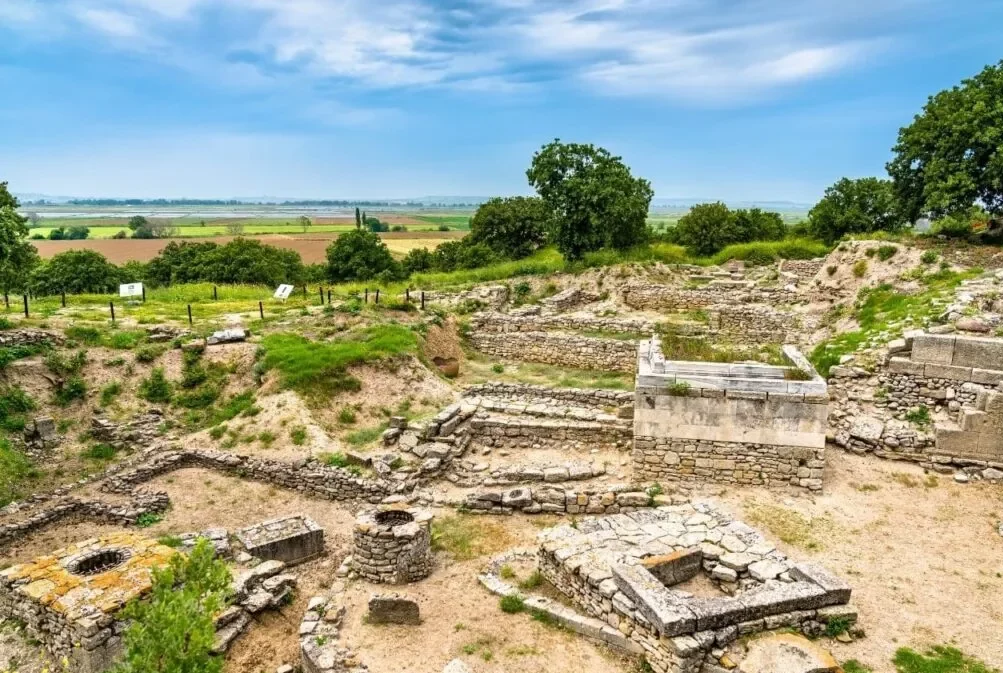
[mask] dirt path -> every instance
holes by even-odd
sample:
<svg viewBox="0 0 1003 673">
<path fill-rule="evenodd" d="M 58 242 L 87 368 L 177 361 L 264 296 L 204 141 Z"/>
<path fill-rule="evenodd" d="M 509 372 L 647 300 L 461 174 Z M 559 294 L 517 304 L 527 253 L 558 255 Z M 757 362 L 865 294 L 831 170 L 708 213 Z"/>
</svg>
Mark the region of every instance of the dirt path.
<svg viewBox="0 0 1003 673">
<path fill-rule="evenodd" d="M 996 523 L 1003 514 L 1003 486 L 986 484 L 955 484 L 949 475 L 926 483 L 927 476 L 916 466 L 855 456 L 834 450 L 829 452 L 825 494 L 813 499 L 787 496 L 762 489 L 731 490 L 721 498 L 750 523 L 756 523 L 774 541 L 779 531 L 795 544 L 779 542 L 781 549 L 796 559 L 813 558 L 845 577 L 853 587 L 853 602 L 858 608 L 867 637 L 851 644 L 827 643 L 839 661 L 855 658 L 872 667 L 876 673 L 896 673 L 891 663 L 896 648 L 951 644 L 995 667 L 1003 661 L 1003 538 L 996 531 Z M 779 515 L 775 506 L 801 513 L 811 524 L 800 526 L 797 518 Z M 751 521 L 758 516 L 772 525 Z"/>
</svg>

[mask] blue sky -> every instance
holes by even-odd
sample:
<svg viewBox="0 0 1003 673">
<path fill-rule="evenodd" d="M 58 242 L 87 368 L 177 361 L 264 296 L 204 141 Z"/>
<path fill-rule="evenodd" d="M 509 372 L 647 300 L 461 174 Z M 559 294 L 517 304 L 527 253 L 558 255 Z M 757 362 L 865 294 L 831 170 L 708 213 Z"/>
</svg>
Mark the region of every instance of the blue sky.
<svg viewBox="0 0 1003 673">
<path fill-rule="evenodd" d="M 529 193 L 524 174 L 534 150 L 552 138 L 604 145 L 652 182 L 657 197 L 813 201 L 839 176 L 881 175 L 897 130 L 920 109 L 927 96 L 998 60 L 1003 4 L 997 0 L 268 0 L 0 0 L 0 176 L 14 191 L 86 196 L 193 197 L 259 196 L 361 198 Z"/>
</svg>

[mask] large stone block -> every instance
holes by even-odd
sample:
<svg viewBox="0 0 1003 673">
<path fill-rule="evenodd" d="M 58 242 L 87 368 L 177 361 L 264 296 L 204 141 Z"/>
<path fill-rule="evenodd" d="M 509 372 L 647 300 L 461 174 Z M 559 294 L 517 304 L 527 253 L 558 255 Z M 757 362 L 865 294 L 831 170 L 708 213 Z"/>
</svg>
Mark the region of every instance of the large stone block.
<svg viewBox="0 0 1003 673">
<path fill-rule="evenodd" d="M 1003 340 L 998 339 L 958 336 L 955 343 L 953 358 L 951 364 L 958 366 L 995 370 L 1003 369 Z"/>
<path fill-rule="evenodd" d="M 664 555 L 654 556 L 642 559 L 642 565 L 665 586 L 670 586 L 684 582 L 690 579 L 700 572 L 703 555 L 701 549 L 686 549 Z"/>
<path fill-rule="evenodd" d="M 963 382 L 972 380 L 972 368 L 949 365 L 927 363 L 924 367 L 924 375 L 928 378 L 937 378 Z"/>
<path fill-rule="evenodd" d="M 670 591 L 663 585 L 647 570 L 640 566 L 616 565 L 612 567 L 613 579 L 622 592 L 633 601 L 637 609 L 655 628 L 663 636 L 670 637 L 695 631 L 696 619 L 694 614 L 678 600 L 674 600 Z"/>
<path fill-rule="evenodd" d="M 892 357 L 888 364 L 888 369 L 891 373 L 912 375 L 915 376 L 923 376 L 925 364 L 921 362 L 916 362 L 904 357 Z"/>
<path fill-rule="evenodd" d="M 303 515 L 296 515 L 263 522 L 243 529 L 236 533 L 237 538 L 244 546 L 248 553 L 261 559 L 282 561 L 288 563 L 298 563 L 317 557 L 324 551 L 324 530 L 311 519 Z"/>
<path fill-rule="evenodd" d="M 1003 382 L 1003 371 L 989 369 L 973 368 L 971 382 L 991 386 L 996 386 Z M 996 364 L 997 367 L 1003 368 L 1003 361 Z"/>
<path fill-rule="evenodd" d="M 941 335 L 925 334 L 913 337 L 912 346 L 912 361 L 917 362 L 951 365 L 953 362 L 956 337 L 952 335 Z"/>
<path fill-rule="evenodd" d="M 375 624 L 394 624 L 417 625 L 421 623 L 419 606 L 416 601 L 395 593 L 393 594 L 374 594 L 370 599 L 368 605 L 368 622 Z"/>
</svg>

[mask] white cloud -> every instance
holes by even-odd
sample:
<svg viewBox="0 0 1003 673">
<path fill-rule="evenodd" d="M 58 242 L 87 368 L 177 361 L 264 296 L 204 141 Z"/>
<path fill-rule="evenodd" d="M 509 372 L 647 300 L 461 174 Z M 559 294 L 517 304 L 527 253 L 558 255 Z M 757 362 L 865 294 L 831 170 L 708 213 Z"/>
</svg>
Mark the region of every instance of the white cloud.
<svg viewBox="0 0 1003 673">
<path fill-rule="evenodd" d="M 851 0 L 837 8 L 824 0 L 744 0 L 456 0 L 444 9 L 434 0 L 75 0 L 59 0 L 44 15 L 50 23 L 68 15 L 103 34 L 119 38 L 139 38 L 126 48 L 139 49 L 170 64 L 221 79 L 234 68 L 231 55 L 241 53 L 242 67 L 258 69 L 262 85 L 284 79 L 341 80 L 367 88 L 439 87 L 504 95 L 528 92 L 543 81 L 585 86 L 599 94 L 675 99 L 716 104 L 742 102 L 851 68 L 869 53 L 888 45 L 887 34 L 895 30 L 893 19 L 937 0 L 895 0 L 887 4 Z M 39 18 L 34 6 L 21 0 L 5 0 L 0 9 L 25 21 Z M 191 37 L 207 25 L 202 20 L 210 10 L 221 32 L 211 41 Z M 241 82 L 256 81 L 245 74 Z"/>
<path fill-rule="evenodd" d="M 75 12 L 77 18 L 86 25 L 102 33 L 119 38 L 129 38 L 138 37 L 141 32 L 137 21 L 128 14 L 110 9 L 82 8 Z"/>
</svg>

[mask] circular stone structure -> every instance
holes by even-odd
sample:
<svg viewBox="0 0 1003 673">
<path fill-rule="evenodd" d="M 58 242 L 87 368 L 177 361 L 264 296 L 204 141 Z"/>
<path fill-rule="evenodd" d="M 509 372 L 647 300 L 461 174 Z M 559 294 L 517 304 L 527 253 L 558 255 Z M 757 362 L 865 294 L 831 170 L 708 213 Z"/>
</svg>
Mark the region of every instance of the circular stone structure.
<svg viewBox="0 0 1003 673">
<path fill-rule="evenodd" d="M 387 508 L 361 512 L 354 525 L 353 540 L 352 569 L 361 577 L 371 582 L 389 584 L 403 584 L 417 581 L 428 576 L 432 568 L 430 523 L 433 517 L 431 511 L 415 508 Z"/>
</svg>

